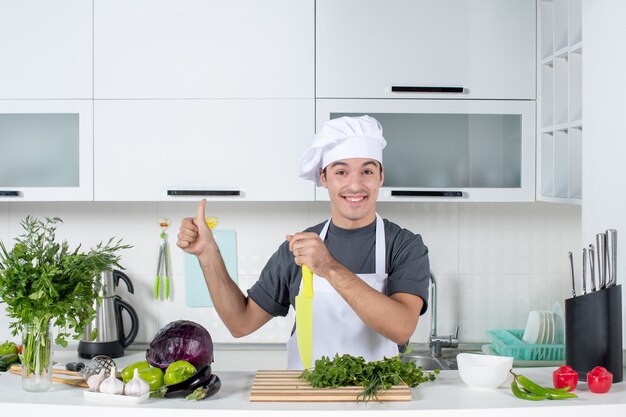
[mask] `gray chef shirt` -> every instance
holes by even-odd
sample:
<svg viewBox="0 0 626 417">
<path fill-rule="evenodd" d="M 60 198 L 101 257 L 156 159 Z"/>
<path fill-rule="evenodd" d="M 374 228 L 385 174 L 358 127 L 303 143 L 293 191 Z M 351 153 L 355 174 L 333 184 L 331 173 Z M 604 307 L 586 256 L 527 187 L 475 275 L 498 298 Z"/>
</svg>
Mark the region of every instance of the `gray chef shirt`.
<svg viewBox="0 0 626 417">
<path fill-rule="evenodd" d="M 420 314 L 424 314 L 427 308 L 429 277 L 429 269 L 428 249 L 424 244 L 420 235 L 408 231 L 384 218 L 386 245 L 386 272 L 388 276 L 385 292 L 388 296 L 397 293 L 409 293 L 420 297 L 425 301 Z M 262 271 L 258 281 L 248 291 L 249 297 L 272 316 L 287 316 L 290 304 L 295 306 L 295 298 L 298 294 L 301 280 L 301 269 L 294 261 L 294 256 L 290 251 L 286 240 L 271 257 Z M 375 273 L 376 221 L 367 226 L 355 229 L 343 229 L 336 226 L 331 221 L 326 238 L 324 243 L 333 257 L 355 274 Z M 306 230 L 320 234 L 326 222 L 323 222 Z"/>
</svg>

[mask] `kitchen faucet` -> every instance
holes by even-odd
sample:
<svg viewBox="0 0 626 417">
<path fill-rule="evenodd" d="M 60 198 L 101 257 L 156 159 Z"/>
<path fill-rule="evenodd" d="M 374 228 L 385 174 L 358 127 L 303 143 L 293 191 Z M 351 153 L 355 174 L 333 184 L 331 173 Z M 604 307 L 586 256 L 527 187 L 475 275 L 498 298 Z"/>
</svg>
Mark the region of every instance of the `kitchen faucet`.
<svg viewBox="0 0 626 417">
<path fill-rule="evenodd" d="M 429 275 L 431 284 L 431 329 L 429 339 L 430 356 L 437 358 L 441 358 L 442 354 L 442 348 L 457 348 L 459 343 L 458 338 L 459 327 L 456 325 L 455 335 L 449 335 L 441 336 L 437 334 L 437 286 L 435 278 L 431 271 Z"/>
</svg>

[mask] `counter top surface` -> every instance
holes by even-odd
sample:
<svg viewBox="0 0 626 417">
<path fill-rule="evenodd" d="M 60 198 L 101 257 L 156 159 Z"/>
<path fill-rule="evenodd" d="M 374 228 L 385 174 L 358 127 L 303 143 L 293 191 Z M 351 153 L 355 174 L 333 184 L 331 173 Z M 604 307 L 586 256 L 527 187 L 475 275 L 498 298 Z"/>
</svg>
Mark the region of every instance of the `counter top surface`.
<svg viewBox="0 0 626 417">
<path fill-rule="evenodd" d="M 266 403 L 250 402 L 248 398 L 255 372 L 235 371 L 215 371 L 222 381 L 222 388 L 214 397 L 201 401 L 188 401 L 183 398 L 167 399 L 150 398 L 141 404 L 114 404 L 86 399 L 81 388 L 55 383 L 50 391 L 39 393 L 26 392 L 21 387 L 21 376 L 4 373 L 0 373 L 0 401 L 4 415 L 10 415 L 10 411 L 35 413 L 43 406 L 46 413 L 71 415 L 107 416 L 112 412 L 123 412 L 132 407 L 133 417 L 171 415 L 172 410 L 185 410 L 185 415 L 222 416 L 291 416 L 295 413 L 313 415 L 323 411 L 326 416 L 343 416 L 367 413 L 368 416 L 411 415 L 462 416 L 502 416 L 527 416 L 530 411 L 533 416 L 549 415 L 588 416 L 589 412 L 608 412 L 613 415 L 626 413 L 626 383 L 614 384 L 610 392 L 606 394 L 594 394 L 588 391 L 585 383 L 579 384 L 576 392 L 580 398 L 557 401 L 546 400 L 537 402 L 520 400 L 511 395 L 509 384 L 495 390 L 472 389 L 462 382 L 457 371 L 442 371 L 435 382 L 427 382 L 412 390 L 414 398 L 409 402 L 330 403 L 308 402 L 304 403 L 286 402 Z M 521 368 L 517 371 L 546 386 L 550 386 L 553 368 Z M 144 358 L 143 352 L 137 352 L 115 360 L 119 368 Z M 65 355 L 68 362 L 79 358 Z M 64 363 L 59 355 L 55 355 L 55 360 Z"/>
</svg>

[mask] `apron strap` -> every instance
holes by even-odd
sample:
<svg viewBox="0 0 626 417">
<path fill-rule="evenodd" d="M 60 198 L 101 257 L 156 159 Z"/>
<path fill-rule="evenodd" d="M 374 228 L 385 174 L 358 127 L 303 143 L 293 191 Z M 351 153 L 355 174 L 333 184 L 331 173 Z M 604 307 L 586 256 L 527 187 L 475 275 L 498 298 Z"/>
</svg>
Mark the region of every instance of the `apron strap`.
<svg viewBox="0 0 626 417">
<path fill-rule="evenodd" d="M 386 241 L 385 236 L 384 223 L 381 217 L 377 212 L 376 217 L 376 247 L 375 251 L 376 259 L 376 274 L 382 275 L 386 274 L 386 264 L 385 260 L 386 250 Z"/>
</svg>

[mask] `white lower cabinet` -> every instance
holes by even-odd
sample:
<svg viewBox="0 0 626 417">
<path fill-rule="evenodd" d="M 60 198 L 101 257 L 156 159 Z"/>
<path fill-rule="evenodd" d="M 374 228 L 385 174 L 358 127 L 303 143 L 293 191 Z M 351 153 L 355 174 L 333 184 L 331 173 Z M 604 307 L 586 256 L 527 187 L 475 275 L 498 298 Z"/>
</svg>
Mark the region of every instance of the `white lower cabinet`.
<svg viewBox="0 0 626 417">
<path fill-rule="evenodd" d="M 299 160 L 314 133 L 314 99 L 276 99 L 272 100 L 96 100 L 94 128 L 95 158 L 95 201 L 171 201 L 207 199 L 215 201 L 313 201 L 315 188 L 308 182 L 297 178 Z"/>
<path fill-rule="evenodd" d="M 89 100 L 0 100 L 0 201 L 89 201 L 93 199 L 93 102 Z"/>
</svg>

